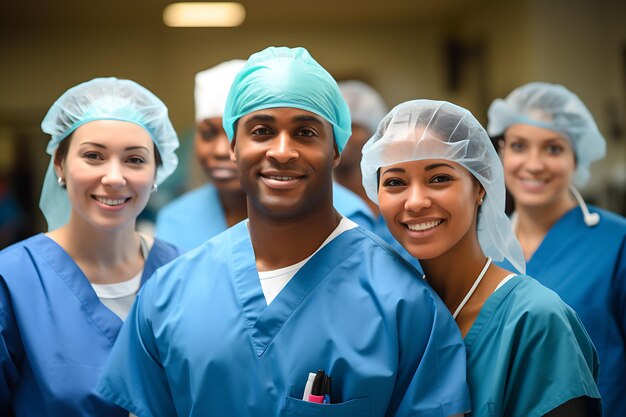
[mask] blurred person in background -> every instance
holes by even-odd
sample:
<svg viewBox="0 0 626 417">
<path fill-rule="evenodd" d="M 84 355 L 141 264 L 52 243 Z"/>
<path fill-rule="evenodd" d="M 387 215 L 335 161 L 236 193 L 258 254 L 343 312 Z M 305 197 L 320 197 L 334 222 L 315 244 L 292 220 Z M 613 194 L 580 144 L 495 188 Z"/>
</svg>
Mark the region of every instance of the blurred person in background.
<svg viewBox="0 0 626 417">
<path fill-rule="evenodd" d="M 97 395 L 94 389 L 100 373 L 140 287 L 155 270 L 177 256 L 180 252 L 170 244 L 141 235 L 135 229 L 137 216 L 144 208 L 150 195 L 176 168 L 178 139 L 169 119 L 166 106 L 152 93 L 133 81 L 113 78 L 97 78 L 69 89 L 52 105 L 42 123 L 43 131 L 52 136 L 46 149 L 51 158 L 40 197 L 40 207 L 48 224 L 48 232 L 36 235 L 0 251 L 0 415 L 20 417 L 33 416 L 85 416 L 128 417 L 128 412 Z"/>
<path fill-rule="evenodd" d="M 605 416 L 626 416 L 626 274 L 626 219 L 617 214 L 586 204 L 577 189 L 585 185 L 590 176 L 589 165 L 605 156 L 606 143 L 591 114 L 579 97 L 561 85 L 533 82 L 517 88 L 504 99 L 496 99 L 489 108 L 489 134 L 493 136 L 501 135 L 500 152 L 507 188 L 514 200 L 515 210 L 511 217 L 513 230 L 520 242 L 527 264 L 527 272 L 541 283 L 557 292 L 580 316 L 598 351 L 600 363 L 599 387 Z"/>
<path fill-rule="evenodd" d="M 349 80 L 338 83 L 341 92 L 349 107 L 352 120 L 352 134 L 341 156 L 339 164 L 334 170 L 335 182 L 333 192 L 335 206 L 337 210 L 364 228 L 375 233 L 394 248 L 400 255 L 420 270 L 419 262 L 404 249 L 394 238 L 387 227 L 377 205 L 368 198 L 362 184 L 361 163 L 363 146 L 371 136 L 375 133 L 379 123 L 387 112 L 387 107 L 381 95 L 369 85 L 361 81 L 355 80 Z"/>
<path fill-rule="evenodd" d="M 222 117 L 228 92 L 236 74 L 245 64 L 245 60 L 230 60 L 196 74 L 194 91 L 196 128 L 194 140 L 194 152 L 209 182 L 204 185 L 177 198 L 159 210 L 156 222 L 156 236 L 179 247 L 184 251 L 192 249 L 247 217 L 246 196 L 240 185 L 235 164 L 230 159 L 229 151 L 230 147 L 228 139 L 222 125 Z"/>
</svg>

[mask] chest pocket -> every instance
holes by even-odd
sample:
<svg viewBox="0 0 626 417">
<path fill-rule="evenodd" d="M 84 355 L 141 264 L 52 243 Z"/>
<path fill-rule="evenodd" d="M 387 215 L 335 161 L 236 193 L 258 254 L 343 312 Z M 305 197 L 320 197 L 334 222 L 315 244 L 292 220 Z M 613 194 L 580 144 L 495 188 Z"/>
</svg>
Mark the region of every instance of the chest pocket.
<svg viewBox="0 0 626 417">
<path fill-rule="evenodd" d="M 370 408 L 370 398 L 358 398 L 341 403 L 325 404 L 314 403 L 290 397 L 287 396 L 285 406 L 281 413 L 281 417 L 343 417 L 347 416 L 354 417 L 368 417 L 371 415 Z"/>
</svg>

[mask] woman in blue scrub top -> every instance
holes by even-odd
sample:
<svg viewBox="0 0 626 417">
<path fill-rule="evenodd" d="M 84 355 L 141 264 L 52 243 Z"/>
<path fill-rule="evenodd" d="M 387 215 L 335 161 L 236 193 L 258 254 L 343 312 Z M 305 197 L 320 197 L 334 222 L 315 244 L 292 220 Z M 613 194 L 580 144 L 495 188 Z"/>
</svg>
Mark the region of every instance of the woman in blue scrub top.
<svg viewBox="0 0 626 417">
<path fill-rule="evenodd" d="M 626 288 L 626 219 L 614 213 L 586 205 L 576 188 L 584 185 L 589 177 L 589 164 L 605 156 L 605 141 L 589 111 L 578 97 L 563 86 L 536 82 L 519 87 L 504 99 L 495 100 L 489 110 L 489 133 L 493 136 L 502 135 L 500 154 L 503 163 L 506 185 L 514 200 L 515 210 L 512 216 L 514 231 L 521 244 L 527 263 L 527 271 L 540 282 L 553 290 L 578 313 L 598 351 L 600 366 L 598 387 L 602 397 L 603 412 L 605 416 L 626 416 Z"/>
<path fill-rule="evenodd" d="M 192 249 L 247 217 L 246 196 L 240 185 L 235 164 L 229 158 L 230 145 L 222 124 L 222 116 L 230 87 L 237 73 L 245 64 L 244 60 L 235 59 L 221 63 L 216 66 L 196 74 L 194 95 L 195 105 L 196 132 L 194 138 L 194 152 L 209 182 L 177 198 L 162 208 L 157 215 L 156 226 L 156 236 L 179 247 L 185 252 Z"/>
<path fill-rule="evenodd" d="M 468 380 L 472 407 L 471 416 L 597 416 L 600 412 L 599 395 L 595 381 L 599 367 L 596 352 L 582 324 L 574 312 L 554 293 L 530 277 L 513 273 L 492 263 L 506 259 L 519 271 L 524 272 L 524 258 L 504 211 L 504 184 L 500 162 L 486 132 L 470 112 L 451 103 L 426 100 L 415 100 L 398 105 L 382 121 L 376 133 L 364 147 L 362 164 L 363 184 L 370 198 L 378 203 L 392 234 L 423 266 L 425 277 L 453 314 L 464 338 L 467 351 Z"/>
<path fill-rule="evenodd" d="M 97 78 L 69 89 L 51 107 L 42 123 L 42 130 L 52 136 L 46 149 L 51 159 L 42 190 L 40 205 L 48 223 L 49 233 L 35 235 L 0 252 L 0 416 L 77 416 L 123 417 L 130 414 L 96 394 L 94 387 L 119 331 L 142 283 L 159 267 L 178 255 L 178 249 L 166 243 L 142 236 L 135 231 L 136 218 L 144 208 L 152 191 L 175 170 L 178 161 L 174 152 L 178 145 L 178 139 L 169 119 L 166 106 L 153 94 L 135 82 L 113 78 Z"/>
</svg>

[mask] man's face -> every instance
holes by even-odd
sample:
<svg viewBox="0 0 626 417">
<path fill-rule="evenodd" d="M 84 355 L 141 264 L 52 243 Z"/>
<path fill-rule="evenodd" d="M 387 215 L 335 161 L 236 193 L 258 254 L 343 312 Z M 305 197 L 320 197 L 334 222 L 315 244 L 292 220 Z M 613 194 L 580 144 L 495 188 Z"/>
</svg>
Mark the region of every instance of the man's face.
<svg viewBox="0 0 626 417">
<path fill-rule="evenodd" d="M 227 137 L 222 125 L 222 117 L 215 117 L 213 118 L 205 119 L 198 123 L 195 138 L 195 154 L 205 173 L 218 190 L 223 191 L 240 191 L 241 189 L 237 175 L 236 167 L 229 157 L 230 145 Z"/>
<path fill-rule="evenodd" d="M 231 159 L 236 163 L 242 187 L 254 207 L 267 216 L 275 218 L 291 218 L 303 215 L 327 204 L 332 205 L 332 170 L 339 160 L 339 153 L 334 142 L 332 125 L 316 114 L 295 108 L 271 108 L 253 112 L 243 117 L 238 121 L 235 137 L 231 145 Z"/>
</svg>

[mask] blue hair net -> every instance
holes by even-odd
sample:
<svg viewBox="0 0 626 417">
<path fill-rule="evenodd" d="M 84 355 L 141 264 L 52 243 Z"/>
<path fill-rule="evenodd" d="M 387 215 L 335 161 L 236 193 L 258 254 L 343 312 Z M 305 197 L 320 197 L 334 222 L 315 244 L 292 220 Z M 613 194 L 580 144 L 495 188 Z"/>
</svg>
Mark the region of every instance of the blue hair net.
<svg viewBox="0 0 626 417">
<path fill-rule="evenodd" d="M 561 85 L 538 82 L 533 82 L 514 89 L 505 99 L 495 99 L 488 110 L 488 133 L 493 136 L 503 134 L 509 126 L 516 124 L 527 124 L 556 131 L 569 140 L 576 155 L 577 161 L 576 171 L 573 180 L 576 186 L 584 186 L 590 177 L 589 167 L 592 162 L 603 158 L 606 153 L 606 141 L 598 129 L 592 115 L 582 101 L 573 93 Z"/>
<path fill-rule="evenodd" d="M 57 183 L 54 167 L 54 155 L 60 143 L 79 127 L 84 124 L 98 120 L 115 120 L 133 123 L 142 127 L 147 131 L 154 142 L 162 160 L 162 166 L 157 167 L 156 184 L 160 184 L 176 169 L 178 161 L 175 151 L 179 145 L 178 137 L 169 119 L 167 107 L 161 100 L 145 88 L 133 81 L 111 78 L 97 78 L 80 84 L 67 90 L 51 107 L 41 123 L 42 131 L 51 135 L 46 151 L 51 157 L 40 199 L 40 207 L 47 221 L 49 231 L 62 226 L 69 220 L 71 209 L 66 190 Z"/>
<path fill-rule="evenodd" d="M 242 117 L 257 110 L 281 107 L 290 107 L 312 112 L 322 117 L 332 125 L 335 140 L 341 153 L 351 133 L 351 122 L 349 109 L 333 77 L 313 59 L 305 48 L 270 47 L 250 56 L 245 66 L 236 76 L 227 99 L 223 119 L 223 126 L 228 137 L 232 142 L 235 123 Z"/>
<path fill-rule="evenodd" d="M 485 130 L 468 110 L 447 102 L 430 100 L 415 100 L 403 103 L 393 108 L 381 122 L 375 134 L 364 146 L 361 167 L 364 187 L 369 198 L 378 204 L 378 170 L 382 167 L 405 162 L 432 159 L 444 159 L 460 164 L 478 180 L 486 192 L 478 217 L 478 238 L 483 252 L 497 262 L 507 258 L 520 273 L 525 273 L 525 261 L 521 247 L 513 232 L 509 218 L 505 215 L 505 188 L 503 170 L 499 157 Z"/>
</svg>

